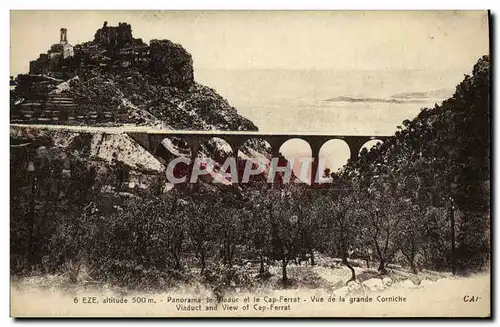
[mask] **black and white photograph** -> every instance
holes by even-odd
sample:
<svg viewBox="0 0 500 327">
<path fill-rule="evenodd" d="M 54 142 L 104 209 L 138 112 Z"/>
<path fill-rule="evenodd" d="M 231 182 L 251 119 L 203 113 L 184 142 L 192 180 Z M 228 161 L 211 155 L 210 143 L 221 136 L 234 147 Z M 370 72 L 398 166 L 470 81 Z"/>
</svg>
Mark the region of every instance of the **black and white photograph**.
<svg viewBox="0 0 500 327">
<path fill-rule="evenodd" d="M 486 10 L 351 11 L 139 10 L 10 10 L 10 187 L 9 191 L 10 315 L 14 317 L 146 317 L 169 318 L 220 317 L 344 318 L 393 317 L 491 317 L 491 98 L 490 13 Z"/>
</svg>

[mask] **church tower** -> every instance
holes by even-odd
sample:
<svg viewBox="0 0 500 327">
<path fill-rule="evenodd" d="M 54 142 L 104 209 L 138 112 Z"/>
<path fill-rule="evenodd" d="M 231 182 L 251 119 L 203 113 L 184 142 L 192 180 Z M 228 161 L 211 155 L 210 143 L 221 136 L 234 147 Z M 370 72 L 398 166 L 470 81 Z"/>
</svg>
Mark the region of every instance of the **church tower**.
<svg viewBox="0 0 500 327">
<path fill-rule="evenodd" d="M 67 44 L 67 29 L 65 28 L 61 28 L 60 31 L 60 43 L 63 44 Z"/>
</svg>

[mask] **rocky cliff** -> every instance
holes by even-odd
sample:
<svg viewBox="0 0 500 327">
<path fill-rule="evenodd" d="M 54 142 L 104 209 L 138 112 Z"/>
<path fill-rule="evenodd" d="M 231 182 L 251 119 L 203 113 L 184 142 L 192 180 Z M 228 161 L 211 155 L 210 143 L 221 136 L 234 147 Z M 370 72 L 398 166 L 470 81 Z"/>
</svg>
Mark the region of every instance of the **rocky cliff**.
<svg viewBox="0 0 500 327">
<path fill-rule="evenodd" d="M 130 124 L 161 128 L 199 130 L 258 130 L 252 122 L 238 114 L 237 110 L 214 90 L 198 83 L 194 79 L 192 56 L 180 45 L 167 40 L 153 40 L 148 44 L 132 36 L 132 27 L 125 22 L 111 27 L 106 22 L 96 32 L 93 40 L 74 46 L 74 57 L 67 58 L 42 54 L 38 59 L 31 62 L 29 74 L 19 75 L 15 81 L 15 89 L 11 91 L 11 123 L 78 125 L 103 127 L 103 133 L 69 132 L 59 132 L 31 126 L 11 126 L 11 143 L 35 142 L 40 139 L 50 140 L 51 145 L 45 147 L 75 155 L 91 166 L 96 162 L 108 166 L 117 161 L 122 162 L 141 178 L 152 173 L 156 174 L 164 169 L 163 165 L 152 155 L 144 150 L 126 135 L 105 133 L 105 127 Z M 231 155 L 231 149 L 212 140 L 201 145 L 200 154 L 222 158 Z M 264 144 L 256 141 L 248 145 L 240 150 L 262 158 L 270 155 Z M 179 155 L 167 138 L 162 145 L 174 157 Z"/>
<path fill-rule="evenodd" d="M 19 83 L 11 95 L 11 121 L 16 122 L 98 125 L 136 124 L 179 129 L 206 130 L 210 129 L 227 130 L 257 130 L 256 126 L 249 120 L 239 115 L 236 109 L 212 89 L 195 82 L 192 57 L 183 47 L 168 40 L 152 40 L 149 45 L 133 37 L 131 25 L 122 22 L 115 26 L 108 26 L 106 21 L 101 28 L 97 30 L 92 41 L 74 46 L 74 56 L 69 58 L 41 54 L 39 58 L 30 63 L 30 74 L 17 76 Z"/>
<path fill-rule="evenodd" d="M 94 43 L 99 44 L 105 47 L 114 48 L 122 48 L 132 44 L 134 40 L 132 34 L 132 29 L 130 24 L 120 22 L 118 26 L 115 27 L 111 26 L 107 26 L 107 22 L 104 22 L 103 27 L 97 30 L 94 36 Z"/>
</svg>

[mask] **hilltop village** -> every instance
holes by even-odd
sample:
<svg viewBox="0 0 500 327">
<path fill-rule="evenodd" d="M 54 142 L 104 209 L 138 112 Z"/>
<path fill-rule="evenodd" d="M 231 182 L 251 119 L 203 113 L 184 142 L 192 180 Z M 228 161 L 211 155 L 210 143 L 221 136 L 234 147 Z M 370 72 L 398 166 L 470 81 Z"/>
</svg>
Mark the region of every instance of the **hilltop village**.
<svg viewBox="0 0 500 327">
<path fill-rule="evenodd" d="M 37 59 L 30 62 L 30 70 L 28 74 L 20 74 L 11 81 L 11 123 L 117 126 L 128 124 L 177 129 L 206 130 L 214 129 L 225 130 L 257 130 L 256 126 L 249 120 L 239 115 L 236 109 L 232 106 L 214 90 L 195 81 L 192 56 L 180 45 L 168 40 L 153 39 L 147 44 L 140 38 L 133 38 L 131 25 L 120 21 L 117 26 L 111 26 L 105 21 L 101 28 L 97 29 L 92 41 L 71 46 L 70 37 L 71 32 L 64 28 L 60 29 L 59 42 L 51 46 L 46 53 L 41 53 Z"/>
</svg>

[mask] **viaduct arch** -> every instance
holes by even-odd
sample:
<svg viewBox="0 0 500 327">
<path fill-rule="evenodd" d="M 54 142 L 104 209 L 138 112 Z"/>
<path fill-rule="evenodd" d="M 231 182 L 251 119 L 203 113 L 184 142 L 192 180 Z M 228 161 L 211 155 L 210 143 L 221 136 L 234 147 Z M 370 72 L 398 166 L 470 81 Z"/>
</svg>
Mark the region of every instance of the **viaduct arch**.
<svg viewBox="0 0 500 327">
<path fill-rule="evenodd" d="M 203 142 L 210 140 L 212 138 L 219 138 L 228 143 L 231 147 L 233 156 L 237 159 L 239 150 L 247 140 L 258 138 L 267 142 L 271 147 L 273 157 L 278 157 L 281 146 L 287 141 L 293 139 L 300 139 L 306 141 L 311 148 L 313 161 L 311 168 L 311 183 L 313 183 L 318 169 L 320 150 L 325 143 L 331 140 L 343 140 L 349 148 L 350 152 L 350 160 L 354 160 L 358 158 L 361 149 L 368 141 L 375 140 L 383 142 L 390 136 L 376 135 L 336 135 L 300 133 L 281 134 L 244 131 L 175 131 L 151 130 L 149 131 L 136 131 L 124 132 L 127 134 L 146 150 L 157 157 L 164 159 L 165 152 L 161 150 L 162 148 L 162 141 L 167 138 L 172 137 L 181 139 L 183 143 L 188 144 L 191 150 L 191 160 L 194 161 L 198 154 L 200 146 Z"/>
</svg>

